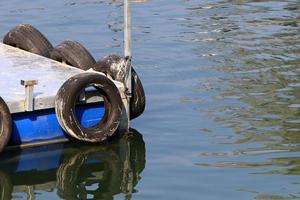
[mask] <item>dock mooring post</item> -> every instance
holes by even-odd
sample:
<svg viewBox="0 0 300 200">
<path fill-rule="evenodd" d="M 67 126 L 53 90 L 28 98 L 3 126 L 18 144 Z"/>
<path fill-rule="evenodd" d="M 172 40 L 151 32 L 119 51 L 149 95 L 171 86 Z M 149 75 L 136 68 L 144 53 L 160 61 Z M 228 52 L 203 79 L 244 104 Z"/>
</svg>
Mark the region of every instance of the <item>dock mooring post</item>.
<svg viewBox="0 0 300 200">
<path fill-rule="evenodd" d="M 131 13 L 130 4 L 129 0 L 124 0 L 124 54 L 126 62 L 127 75 L 126 84 L 126 93 L 129 100 L 128 103 L 127 113 L 128 121 L 128 130 L 130 126 L 130 107 L 129 109 L 130 103 L 130 98 L 132 94 L 132 85 L 131 80 L 132 82 L 131 75 L 131 63 L 132 59 L 131 44 Z"/>
<path fill-rule="evenodd" d="M 37 85 L 38 83 L 38 81 L 36 80 L 21 80 L 21 86 L 22 84 L 25 88 L 25 99 L 24 106 L 26 111 L 33 111 L 34 109 L 34 97 L 33 95 L 34 85 Z"/>
</svg>

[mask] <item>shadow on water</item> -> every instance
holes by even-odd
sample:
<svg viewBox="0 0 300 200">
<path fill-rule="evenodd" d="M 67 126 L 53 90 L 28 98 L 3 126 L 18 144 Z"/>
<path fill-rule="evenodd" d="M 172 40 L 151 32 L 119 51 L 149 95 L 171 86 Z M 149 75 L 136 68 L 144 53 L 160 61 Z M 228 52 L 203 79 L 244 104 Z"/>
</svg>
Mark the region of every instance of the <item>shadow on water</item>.
<svg viewBox="0 0 300 200">
<path fill-rule="evenodd" d="M 140 174 L 145 167 L 145 144 L 143 140 L 142 135 L 132 128 L 129 133 L 115 138 L 109 144 L 99 145 L 75 144 L 71 143 L 57 144 L 46 146 L 30 148 L 17 151 L 6 151 L 0 158 L 0 199 L 5 200 L 20 197 L 31 199 L 38 196 L 39 191 L 51 193 L 57 197 L 64 199 L 113 199 L 113 195 L 124 194 L 127 199 L 131 199 L 131 195 L 135 192 L 134 188 L 140 179 Z"/>
</svg>

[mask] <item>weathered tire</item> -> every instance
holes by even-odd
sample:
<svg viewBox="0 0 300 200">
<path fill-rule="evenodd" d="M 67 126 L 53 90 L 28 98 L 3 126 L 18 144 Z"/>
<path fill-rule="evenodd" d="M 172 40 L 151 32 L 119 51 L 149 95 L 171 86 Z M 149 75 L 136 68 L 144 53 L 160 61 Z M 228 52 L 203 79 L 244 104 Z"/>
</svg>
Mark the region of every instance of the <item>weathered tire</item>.
<svg viewBox="0 0 300 200">
<path fill-rule="evenodd" d="M 138 75 L 134 69 L 133 67 L 132 70 L 132 96 L 130 100 L 130 118 L 131 120 L 136 118 L 142 114 L 144 112 L 146 103 L 145 95 L 144 91 L 143 86 Z M 122 59 L 120 56 L 116 55 L 110 55 L 106 57 L 105 57 L 97 62 L 93 68 L 95 71 L 99 71 L 109 75 L 114 79 L 118 79 L 117 71 L 115 70 L 113 66 L 121 61 Z"/>
<path fill-rule="evenodd" d="M 51 53 L 51 59 L 68 64 L 69 65 L 76 67 L 80 69 L 87 70 L 93 66 L 96 62 L 92 56 L 85 47 L 78 42 L 77 41 L 73 41 L 67 40 L 55 47 Z"/>
<path fill-rule="evenodd" d="M 29 52 L 37 54 L 49 58 L 53 47 L 51 44 L 43 34 L 31 25 L 29 24 L 21 24 L 19 25 L 18 25 L 12 29 L 4 36 L 3 43 L 12 46 L 25 50 Z"/>
<path fill-rule="evenodd" d="M 85 72 L 74 76 L 67 80 L 61 87 L 58 92 L 56 96 L 55 103 L 56 114 L 60 124 L 62 127 L 69 135 L 82 141 L 91 142 L 99 142 L 104 140 L 111 136 L 115 133 L 118 128 L 120 124 L 121 114 L 123 111 L 123 104 L 118 89 L 115 85 L 110 79 L 103 75 L 97 73 L 89 72 Z M 92 127 L 87 128 L 82 126 L 76 118 L 75 107 L 76 102 L 81 91 L 90 86 L 95 87 L 103 98 L 104 99 L 105 113 L 102 119 L 99 123 Z"/>
<path fill-rule="evenodd" d="M 130 102 L 130 119 L 134 119 L 141 115 L 144 112 L 146 103 L 145 95 L 144 91 L 143 86 L 140 79 L 139 79 L 138 75 L 134 69 L 132 67 L 132 96 Z"/>
<path fill-rule="evenodd" d="M 6 104 L 2 98 L 0 96 L 0 152 L 5 148 L 11 136 L 12 126 L 12 120 L 10 112 Z"/>
</svg>

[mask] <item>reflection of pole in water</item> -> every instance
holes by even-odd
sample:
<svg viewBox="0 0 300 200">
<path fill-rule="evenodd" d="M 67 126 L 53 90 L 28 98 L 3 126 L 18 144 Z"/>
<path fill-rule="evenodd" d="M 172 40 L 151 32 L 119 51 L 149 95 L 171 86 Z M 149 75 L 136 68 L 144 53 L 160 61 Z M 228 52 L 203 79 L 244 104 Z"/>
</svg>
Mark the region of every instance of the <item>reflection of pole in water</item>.
<svg viewBox="0 0 300 200">
<path fill-rule="evenodd" d="M 131 154 L 130 149 L 130 145 L 127 141 L 126 144 L 128 150 L 128 153 L 126 154 L 126 158 L 124 162 L 123 178 L 121 186 L 121 190 L 126 194 L 126 199 L 131 199 L 131 195 L 133 191 L 133 174 L 132 169 L 130 165 L 130 158 Z"/>
<path fill-rule="evenodd" d="M 26 199 L 31 200 L 35 200 L 36 198 L 35 197 L 34 190 L 34 186 L 27 186 L 25 187 L 26 191 L 26 194 L 27 192 L 28 198 Z"/>
</svg>

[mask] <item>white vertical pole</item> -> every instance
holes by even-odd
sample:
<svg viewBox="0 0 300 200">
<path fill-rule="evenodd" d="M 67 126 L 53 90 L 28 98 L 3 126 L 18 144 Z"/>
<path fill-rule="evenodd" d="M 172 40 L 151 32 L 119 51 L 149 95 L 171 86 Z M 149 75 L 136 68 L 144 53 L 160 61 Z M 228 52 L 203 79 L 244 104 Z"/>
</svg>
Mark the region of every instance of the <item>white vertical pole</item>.
<svg viewBox="0 0 300 200">
<path fill-rule="evenodd" d="M 128 73 L 126 84 L 128 91 L 127 91 L 130 97 L 131 95 L 131 88 L 132 90 L 131 83 L 131 61 L 132 57 L 131 46 L 131 13 L 130 4 L 129 0 L 124 0 L 124 56 L 128 58 L 129 58 L 128 63 L 128 68 L 129 66 Z"/>
<path fill-rule="evenodd" d="M 130 123 L 130 99 L 132 92 L 131 73 L 131 61 L 132 57 L 131 46 L 131 13 L 130 4 L 129 0 L 124 0 L 124 55 L 126 59 L 127 57 L 127 61 L 126 63 L 128 68 L 127 71 L 128 72 L 127 76 L 126 85 L 128 100 L 127 111 L 128 129 L 129 131 Z"/>
<path fill-rule="evenodd" d="M 124 53 L 126 58 L 127 56 L 131 58 L 132 55 L 131 50 L 131 12 L 129 0 L 124 0 L 124 44 Z"/>
</svg>

